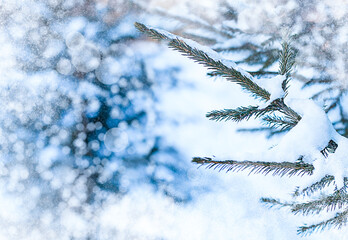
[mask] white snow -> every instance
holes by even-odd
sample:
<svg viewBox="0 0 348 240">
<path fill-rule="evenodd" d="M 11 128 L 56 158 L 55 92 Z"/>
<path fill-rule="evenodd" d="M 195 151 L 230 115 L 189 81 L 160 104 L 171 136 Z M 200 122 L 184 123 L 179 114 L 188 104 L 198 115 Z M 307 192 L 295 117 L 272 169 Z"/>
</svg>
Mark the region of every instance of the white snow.
<svg viewBox="0 0 348 240">
<path fill-rule="evenodd" d="M 85 239 L 97 236 L 97 240 L 122 239 L 256 239 L 261 240 L 278 239 L 291 240 L 300 238 L 296 233 L 296 227 L 305 221 L 302 216 L 292 216 L 289 211 L 269 210 L 259 203 L 259 197 L 267 195 L 287 199 L 295 186 L 307 186 L 327 174 L 335 176 L 337 188 L 343 187 L 342 177 L 348 174 L 346 157 L 348 153 L 348 140 L 336 133 L 324 111 L 313 101 L 306 99 L 294 99 L 288 95 L 286 103 L 301 115 L 302 119 L 298 125 L 285 135 L 267 140 L 263 134 L 243 134 L 236 132 L 237 127 L 253 126 L 255 121 L 237 124 L 228 123 L 218 123 L 207 120 L 203 115 L 210 110 L 228 107 L 234 108 L 242 105 L 254 103 L 235 85 L 218 79 L 214 82 L 204 76 L 206 70 L 176 53 L 166 50 L 152 62 L 147 62 L 147 66 L 157 63 L 156 67 L 178 66 L 184 68 L 177 74 L 180 79 L 178 87 L 165 89 L 162 85 L 156 89 L 157 103 L 149 102 L 148 106 L 160 111 L 164 121 L 156 127 L 156 131 L 161 132 L 168 142 L 182 153 L 188 162 L 192 156 L 207 156 L 236 157 L 242 161 L 250 152 L 248 160 L 287 161 L 295 161 L 299 155 L 305 155 L 304 160 L 313 164 L 315 168 L 314 175 L 302 178 L 294 177 L 290 179 L 268 176 L 246 176 L 242 173 L 236 174 L 217 172 L 192 165 L 187 169 L 188 183 L 198 186 L 191 203 L 176 203 L 166 195 L 156 192 L 148 185 L 140 184 L 122 197 L 108 196 L 107 201 L 102 203 L 97 201 L 90 207 L 85 207 L 84 177 L 76 189 L 66 188 L 60 197 L 63 201 L 54 202 L 54 209 L 41 209 L 36 205 L 41 201 L 45 201 L 41 194 L 47 188 L 32 180 L 32 169 L 26 167 L 26 154 L 30 154 L 30 149 L 22 154 L 20 164 L 3 153 L 0 157 L 0 239 L 8 240 L 19 239 Z M 54 91 L 75 87 L 60 81 L 55 71 L 46 71 L 31 77 L 15 69 L 16 63 L 17 49 L 7 35 L 1 23 L 0 30 L 1 54 L 0 58 L 1 94 L 2 124 L 6 126 L 11 125 L 11 119 L 5 114 L 12 106 L 14 114 L 28 116 L 32 114 L 51 115 L 47 111 L 33 112 L 30 108 L 41 104 L 50 105 L 50 101 L 37 97 L 47 86 Z M 42 172 L 48 178 L 52 178 L 51 184 L 59 188 L 63 185 L 71 186 L 79 173 L 67 167 L 54 172 L 46 171 Z M 247 72 L 242 73 L 257 82 L 271 93 L 270 101 L 283 96 L 281 85 L 284 75 L 268 79 L 255 80 Z M 311 235 L 306 240 L 346 239 L 348 228 L 342 228 Z M 43 171 L 55 163 L 57 157 L 61 157 L 55 148 L 46 148 L 37 159 L 41 164 Z M 8 1 L 0 11 L 13 5 L 14 11 L 10 19 L 22 11 L 34 17 L 43 15 L 32 11 L 39 1 L 29 1 L 20 11 L 16 5 L 21 1 Z M 191 46 L 206 52 L 213 58 L 231 67 L 240 70 L 235 63 L 208 49 L 192 41 L 183 39 Z M 97 94 L 105 95 L 88 82 L 78 84 L 77 94 L 93 100 Z M 87 23 L 87 18 L 79 17 L 67 24 L 65 36 L 70 32 L 81 31 Z M 12 134 L 1 137 L 2 144 L 9 141 L 17 143 L 13 151 L 21 151 L 20 138 L 16 138 L 15 132 L 23 138 L 23 134 L 12 127 Z M 332 139 L 338 144 L 338 148 L 325 159 L 319 151 Z M 23 191 L 24 187 L 17 180 L 26 179 L 29 175 L 28 191 L 14 195 L 14 190 Z M 9 31 L 17 34 L 14 40 L 23 36 L 21 29 L 26 31 L 30 28 L 19 26 Z M 120 167 L 112 162 L 102 177 L 111 177 L 114 169 Z M 151 52 L 155 47 L 147 43 L 133 48 Z M 172 176 L 163 169 L 154 173 L 164 179 Z M 19 84 L 18 91 L 7 91 L 10 84 Z M 57 68 L 68 74 L 70 69 L 68 64 Z M 318 222 L 318 216 L 305 218 L 306 222 Z M 30 19 L 25 23 L 34 28 L 39 28 Z M 47 52 L 47 57 L 56 56 L 53 50 Z M 296 97 L 304 97 L 302 91 L 294 93 Z M 174 157 L 168 155 L 161 161 L 165 162 Z M 245 24 L 255 24 L 251 21 L 244 21 Z M 134 138 L 138 138 L 137 134 L 129 134 Z M 260 20 L 256 13 L 253 19 Z M 139 99 L 139 105 L 146 104 Z M 9 163 L 13 168 L 4 167 Z M 143 142 L 144 153 L 147 147 Z M 52 4 L 58 1 L 46 1 Z M 25 109 L 19 102 L 24 102 Z M 151 79 L 157 78 L 154 74 Z M 268 150 L 271 145 L 275 146 Z"/>
<path fill-rule="evenodd" d="M 343 187 L 343 181 L 344 172 L 343 163 L 343 156 L 348 155 L 348 151 L 341 150 L 348 144 L 348 140 L 340 135 L 336 132 L 326 114 L 314 101 L 307 99 L 299 99 L 287 98 L 285 103 L 302 116 L 301 121 L 283 137 L 277 145 L 262 153 L 255 153 L 247 152 L 244 160 L 250 158 L 259 161 L 294 162 L 302 157 L 305 162 L 313 163 L 318 170 L 314 175 L 314 179 L 318 180 L 328 174 L 333 175 L 335 178 L 337 187 Z M 250 74 L 239 68 L 233 61 L 222 59 L 220 55 L 214 51 L 193 41 L 176 36 L 163 30 L 155 29 L 157 31 L 171 39 L 177 38 L 185 42 L 192 47 L 203 51 L 209 55 L 209 57 L 222 62 L 226 65 L 237 70 L 254 81 L 271 93 L 270 100 L 260 105 L 261 108 L 265 107 L 276 99 L 284 97 L 285 93 L 282 87 L 282 82 L 286 79 L 285 75 L 278 75 L 272 78 L 255 80 Z M 328 144 L 330 140 L 338 140 L 343 147 L 339 147 L 337 154 L 331 154 L 328 159 L 324 159 L 324 156 L 320 153 Z M 323 169 L 321 165 L 324 163 L 331 166 Z"/>
<path fill-rule="evenodd" d="M 290 99 L 285 102 L 302 117 L 299 123 L 286 134 L 281 140 L 277 146 L 271 149 L 271 153 L 277 161 L 288 161 L 292 162 L 297 160 L 302 155 L 307 162 L 313 162 L 314 160 L 312 156 L 326 147 L 330 140 L 334 137 L 336 132 L 333 127 L 325 112 L 311 100 L 303 99 Z"/>
<path fill-rule="evenodd" d="M 279 98 L 283 98 L 285 94 L 284 90 L 282 88 L 282 84 L 285 79 L 286 79 L 285 75 L 275 75 L 277 76 L 271 78 L 267 78 L 255 79 L 254 81 L 261 87 L 267 90 L 270 94 L 270 99 L 266 102 L 259 104 L 259 107 L 262 108 L 266 107 L 275 100 Z"/>
<path fill-rule="evenodd" d="M 257 153 L 247 153 L 242 160 L 247 159 L 258 161 L 287 162 L 294 162 L 303 156 L 303 161 L 314 165 L 314 172 L 309 181 L 306 181 L 307 186 L 321 179 L 326 175 L 331 175 L 335 177 L 336 186 L 339 188 L 343 187 L 343 178 L 348 172 L 348 162 L 345 160 L 348 155 L 348 139 L 337 133 L 324 110 L 312 100 L 306 99 L 287 99 L 286 104 L 298 113 L 302 118 L 297 125 L 281 138 L 278 144 L 268 150 Z M 330 153 L 326 159 L 321 152 L 328 144 L 331 139 L 339 145 L 334 154 Z"/>
</svg>

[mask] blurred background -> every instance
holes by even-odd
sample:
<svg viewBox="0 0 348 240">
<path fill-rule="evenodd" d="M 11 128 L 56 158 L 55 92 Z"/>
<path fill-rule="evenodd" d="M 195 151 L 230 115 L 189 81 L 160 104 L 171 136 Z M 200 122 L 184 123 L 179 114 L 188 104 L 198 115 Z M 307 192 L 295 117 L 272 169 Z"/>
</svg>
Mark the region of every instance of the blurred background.
<svg viewBox="0 0 348 240">
<path fill-rule="evenodd" d="M 0 239 L 88 239 L 92 240 L 113 239 L 300 239 L 296 234 L 296 226 L 318 218 L 293 216 L 286 210 L 269 210 L 258 201 L 261 196 L 288 197 L 304 178 L 283 178 L 268 176 L 248 176 L 242 173 L 233 174 L 198 168 L 190 162 L 193 156 L 238 157 L 239 153 L 262 150 L 276 144 L 283 133 L 273 131 L 253 120 L 246 123 L 212 122 L 205 118 L 206 112 L 216 109 L 231 108 L 257 103 L 237 86 L 216 76 L 207 75 L 207 70 L 159 42 L 152 40 L 136 31 L 133 24 L 137 21 L 192 39 L 217 51 L 227 58 L 235 61 L 255 76 L 271 76 L 277 73 L 277 62 L 281 39 L 289 35 L 294 35 L 293 43 L 297 51 L 296 68 L 292 85 L 292 93 L 299 96 L 312 96 L 322 101 L 337 130 L 347 136 L 348 130 L 346 90 L 348 86 L 347 77 L 347 4 L 343 1 L 330 1 L 268 0 L 261 1 L 111 0 L 5 0 L 0 2 L 0 126 Z M 327 231 L 307 239 L 344 239 L 344 229 Z"/>
</svg>

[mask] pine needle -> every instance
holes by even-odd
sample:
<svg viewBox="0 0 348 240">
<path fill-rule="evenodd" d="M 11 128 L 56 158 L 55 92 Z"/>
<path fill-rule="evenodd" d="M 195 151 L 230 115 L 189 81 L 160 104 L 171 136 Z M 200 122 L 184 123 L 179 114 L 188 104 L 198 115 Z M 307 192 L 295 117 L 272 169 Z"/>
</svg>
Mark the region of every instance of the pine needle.
<svg viewBox="0 0 348 240">
<path fill-rule="evenodd" d="M 294 52 L 291 47 L 290 43 L 288 41 L 284 41 L 282 44 L 282 49 L 279 54 L 279 69 L 278 73 L 281 75 L 285 75 L 286 77 L 282 84 L 282 87 L 285 93 L 287 93 L 289 85 L 288 85 L 290 78 L 291 71 L 295 61 L 295 56 Z"/>
<path fill-rule="evenodd" d="M 169 40 L 169 38 L 163 34 L 159 33 L 159 32 L 153 29 L 151 29 L 147 27 L 143 24 L 136 22 L 135 21 L 134 25 L 140 32 L 144 32 L 145 33 L 152 38 L 158 40 Z"/>
<path fill-rule="evenodd" d="M 305 163 L 295 162 L 296 163 L 290 162 L 280 162 L 282 163 L 274 162 L 265 162 L 257 161 L 259 162 L 247 161 L 236 161 L 232 160 L 220 161 L 213 160 L 207 157 L 204 158 L 196 157 L 191 161 L 203 165 L 210 169 L 210 168 L 219 169 L 219 171 L 224 170 L 228 171 L 237 172 L 247 170 L 249 170 L 249 174 L 262 174 L 267 175 L 271 172 L 273 176 L 277 175 L 282 176 L 289 176 L 289 177 L 297 175 L 299 176 L 308 175 L 312 175 L 314 169 L 313 165 Z"/>
<path fill-rule="evenodd" d="M 238 122 L 244 120 L 248 120 L 253 116 L 257 117 L 261 115 L 263 111 L 257 108 L 259 107 L 256 106 L 250 106 L 246 107 L 240 107 L 236 109 L 232 109 L 214 110 L 206 114 L 206 118 L 207 116 L 210 120 L 221 121 L 226 121 L 230 120 Z"/>
<path fill-rule="evenodd" d="M 332 227 L 337 228 L 339 229 L 347 224 L 348 209 L 344 211 L 336 214 L 335 217 L 329 219 L 316 224 L 315 224 L 308 226 L 302 226 L 298 228 L 297 233 L 303 236 L 306 236 L 316 231 L 323 230 L 326 228 L 330 228 Z"/>
<path fill-rule="evenodd" d="M 271 128 L 277 128 L 281 130 L 282 131 L 290 130 L 292 128 L 296 125 L 296 122 L 295 122 L 291 119 L 286 118 L 274 115 L 267 115 L 269 116 L 265 116 L 262 120 Z"/>
<path fill-rule="evenodd" d="M 341 209 L 348 204 L 348 197 L 344 189 L 336 191 L 333 194 L 323 197 L 320 199 L 303 203 L 294 204 L 291 208 L 291 210 L 295 215 L 300 213 L 304 215 L 312 214 L 315 213 L 317 214 L 326 209 L 328 211 L 333 211 L 337 209 Z"/>
<path fill-rule="evenodd" d="M 329 186 L 333 183 L 334 183 L 334 176 L 328 175 L 327 175 L 324 177 L 319 181 L 301 190 L 297 189 L 296 190 L 293 195 L 294 196 L 298 196 L 302 195 L 305 196 L 309 196 L 315 192 L 323 189 Z"/>
</svg>

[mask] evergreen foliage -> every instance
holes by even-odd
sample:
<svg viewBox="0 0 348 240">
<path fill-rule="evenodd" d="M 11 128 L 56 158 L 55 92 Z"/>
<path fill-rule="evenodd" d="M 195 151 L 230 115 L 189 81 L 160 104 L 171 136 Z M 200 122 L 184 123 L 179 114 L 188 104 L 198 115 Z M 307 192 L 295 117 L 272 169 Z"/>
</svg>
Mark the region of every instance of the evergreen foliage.
<svg viewBox="0 0 348 240">
<path fill-rule="evenodd" d="M 179 38 L 167 36 L 164 34 L 159 32 L 155 29 L 151 29 L 140 23 L 135 23 L 135 27 L 140 31 L 145 32 L 150 36 L 155 39 L 162 39 L 169 40 L 168 45 L 172 48 L 178 51 L 184 55 L 205 66 L 210 70 L 212 70 L 211 74 L 225 77 L 229 81 L 239 84 L 244 89 L 250 92 L 253 97 L 262 99 L 268 101 L 270 97 L 270 93 L 256 84 L 247 76 L 233 67 L 228 67 L 218 59 L 214 59 L 202 50 L 192 47 Z"/>
<path fill-rule="evenodd" d="M 256 174 L 262 174 L 266 175 L 270 173 L 274 176 L 276 175 L 283 176 L 289 176 L 298 175 L 302 176 L 306 174 L 311 175 L 314 169 L 313 165 L 300 162 L 293 163 L 291 162 L 283 162 L 279 163 L 275 162 L 266 162 L 244 161 L 237 161 L 231 160 L 219 161 L 213 160 L 210 158 L 205 157 L 205 158 L 194 157 L 192 162 L 197 163 L 202 165 L 206 164 L 207 168 L 212 168 L 216 169 L 229 171 L 236 172 L 245 170 L 250 169 L 249 174 L 253 173 Z"/>
<path fill-rule="evenodd" d="M 295 51 L 291 46 L 290 41 L 286 40 L 281 44 L 282 48 L 279 52 L 279 69 L 278 74 L 285 77 L 281 85 L 284 96 L 270 100 L 272 96 L 270 92 L 266 89 L 258 85 L 253 79 L 253 75 L 275 75 L 278 73 L 267 72 L 267 66 L 276 59 L 273 50 L 264 52 L 256 50 L 251 56 L 243 61 L 250 62 L 256 58 L 264 63 L 263 67 L 257 73 L 253 72 L 245 73 L 235 65 L 230 66 L 228 62 L 220 59 L 212 52 L 205 52 L 205 48 L 182 38 L 177 37 L 169 33 L 149 27 L 139 23 L 135 23 L 136 28 L 141 31 L 156 39 L 165 39 L 169 46 L 208 68 L 211 71 L 210 76 L 220 76 L 225 78 L 230 81 L 238 84 L 252 96 L 261 101 L 266 101 L 266 107 L 253 106 L 241 107 L 234 109 L 213 110 L 206 115 L 210 120 L 221 121 L 226 121 L 231 120 L 237 122 L 244 120 L 248 120 L 252 117 L 261 119 L 261 121 L 272 129 L 276 128 L 280 132 L 288 131 L 295 127 L 301 120 L 301 115 L 288 106 L 283 99 L 287 97 L 293 67 L 295 58 Z M 309 226 L 306 225 L 299 228 L 297 233 L 304 235 L 330 227 L 335 227 L 340 228 L 346 224 L 348 212 L 345 207 L 348 201 L 348 197 L 346 193 L 347 178 L 344 178 L 344 186 L 338 190 L 336 185 L 334 193 L 315 198 L 314 193 L 325 189 L 331 185 L 335 184 L 335 176 L 327 175 L 319 181 L 309 186 L 302 189 L 297 188 L 293 195 L 294 199 L 305 196 L 314 198 L 306 202 L 284 202 L 271 198 L 262 198 L 261 201 L 272 206 L 289 207 L 292 213 L 305 215 L 312 214 L 318 214 L 324 210 L 329 211 L 338 211 L 335 217 Z M 208 168 L 230 171 L 240 171 L 247 170 L 251 173 L 268 175 L 269 174 L 282 176 L 311 175 L 316 171 L 314 165 L 305 162 L 301 155 L 297 160 L 293 162 L 240 161 L 230 160 L 223 161 L 217 160 L 207 157 L 194 157 L 192 162 L 199 164 L 204 165 Z M 338 145 L 332 138 L 320 152 L 324 158 L 328 158 L 330 154 L 334 154 Z M 261 48 L 247 44 L 238 48 L 257 49 Z M 258 58 L 258 54 L 267 54 L 268 58 Z M 336 106 L 331 106 L 327 109 L 333 108 Z"/>
<path fill-rule="evenodd" d="M 316 85 L 320 90 L 312 97 L 325 101 L 327 114 L 338 115 L 333 124 L 335 128 L 341 135 L 348 137 L 348 124 L 346 110 L 347 95 L 345 93 L 347 89 L 347 69 L 346 64 L 347 60 L 346 45 L 345 37 L 346 28 L 345 21 L 348 13 L 342 9 L 336 14 L 336 8 L 326 2 L 293 0 L 288 1 L 286 6 L 282 1 L 274 1 L 263 6 L 258 1 L 250 1 L 248 5 L 240 6 L 233 1 L 221 1 L 217 19 L 211 24 L 202 24 L 210 20 L 204 16 L 200 15 L 193 18 L 169 15 L 173 19 L 185 26 L 180 34 L 209 46 L 219 53 L 227 53 L 231 56 L 236 55 L 240 57 L 235 62 L 252 66 L 253 70 L 249 73 L 255 76 L 273 76 L 280 73 L 273 67 L 279 59 L 279 44 L 285 32 L 289 32 L 294 35 L 291 40 L 293 52 L 297 55 L 297 71 L 291 76 L 304 83 L 304 90 Z M 275 130 L 271 127 L 261 127 L 257 128 L 245 128 L 239 130 L 252 132 L 259 131 L 267 132 L 269 137 L 288 130 Z M 271 6 L 284 14 L 279 15 L 267 10 Z M 313 20 L 312 14 L 320 16 L 321 21 Z M 241 23 L 249 27 L 240 28 Z M 289 5 L 298 7 L 288 9 Z M 325 9 L 328 11 L 318 11 L 318 9 Z M 206 33 L 202 36 L 198 32 Z"/>
</svg>

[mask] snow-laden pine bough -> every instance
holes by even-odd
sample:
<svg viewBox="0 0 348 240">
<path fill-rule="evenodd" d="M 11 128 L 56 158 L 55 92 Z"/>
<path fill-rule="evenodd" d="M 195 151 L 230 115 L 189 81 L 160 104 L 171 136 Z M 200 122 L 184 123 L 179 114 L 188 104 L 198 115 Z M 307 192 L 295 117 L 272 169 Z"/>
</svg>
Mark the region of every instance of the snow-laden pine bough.
<svg viewBox="0 0 348 240">
<path fill-rule="evenodd" d="M 213 110 L 206 115 L 210 120 L 223 121 L 231 120 L 237 122 L 254 118 L 258 118 L 270 127 L 279 129 L 287 132 L 276 146 L 256 155 L 250 154 L 243 161 L 229 160 L 217 160 L 207 157 L 194 157 L 192 162 L 205 165 L 209 168 L 231 171 L 240 171 L 247 170 L 251 173 L 271 174 L 283 176 L 310 175 L 313 182 L 301 189 L 297 187 L 293 195 L 294 198 L 302 196 L 302 201 L 284 202 L 270 198 L 262 198 L 261 201 L 272 206 L 289 207 L 293 213 L 306 215 L 314 213 L 319 213 L 324 210 L 331 211 L 338 210 L 334 217 L 318 223 L 299 227 L 298 233 L 303 235 L 332 226 L 340 228 L 346 224 L 348 217 L 348 196 L 345 189 L 348 184 L 347 174 L 348 164 L 345 158 L 348 154 L 348 139 L 337 133 L 327 116 L 326 112 L 311 99 L 296 99 L 288 96 L 289 83 L 291 79 L 291 73 L 294 63 L 294 52 L 290 45 L 290 40 L 284 40 L 279 56 L 279 68 L 277 76 L 270 78 L 256 79 L 251 74 L 237 66 L 233 61 L 225 59 L 218 53 L 191 40 L 182 38 L 162 30 L 149 27 L 140 23 L 135 23 L 136 28 L 153 38 L 166 41 L 170 47 L 208 68 L 211 76 L 221 76 L 239 85 L 261 103 L 257 106 L 245 106 L 234 109 Z M 318 198 L 313 197 L 314 193 L 332 186 L 330 194 L 322 195 Z"/>
</svg>

